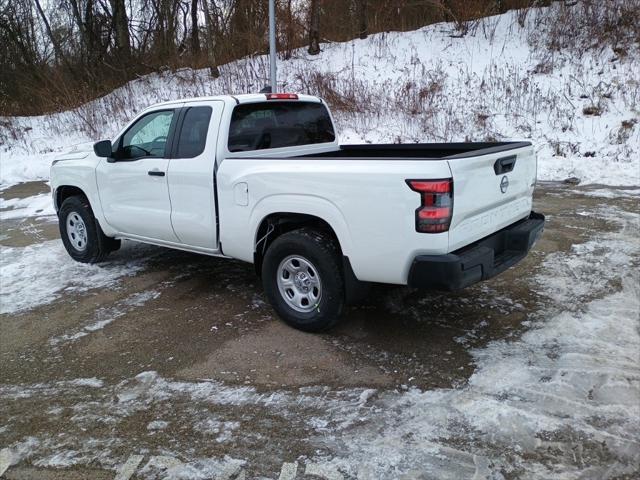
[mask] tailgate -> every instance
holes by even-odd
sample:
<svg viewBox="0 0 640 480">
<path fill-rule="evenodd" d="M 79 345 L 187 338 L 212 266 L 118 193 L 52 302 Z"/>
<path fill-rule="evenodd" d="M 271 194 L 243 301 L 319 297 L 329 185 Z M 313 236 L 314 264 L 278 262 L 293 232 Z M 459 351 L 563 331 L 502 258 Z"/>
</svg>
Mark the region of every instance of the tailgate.
<svg viewBox="0 0 640 480">
<path fill-rule="evenodd" d="M 453 179 L 453 214 L 449 234 L 449 251 L 454 251 L 489 235 L 529 215 L 532 208 L 532 198 L 536 176 L 536 159 L 532 145 L 515 149 L 482 155 L 464 156 L 448 159 Z"/>
</svg>

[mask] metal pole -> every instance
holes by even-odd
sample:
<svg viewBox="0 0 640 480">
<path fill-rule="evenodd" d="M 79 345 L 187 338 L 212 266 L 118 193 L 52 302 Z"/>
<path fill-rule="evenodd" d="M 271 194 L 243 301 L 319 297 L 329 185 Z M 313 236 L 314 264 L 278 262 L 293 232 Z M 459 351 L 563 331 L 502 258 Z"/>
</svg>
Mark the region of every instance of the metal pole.
<svg viewBox="0 0 640 480">
<path fill-rule="evenodd" d="M 270 84 L 272 93 L 276 93 L 277 89 L 276 66 L 276 39 L 275 16 L 275 0 L 269 0 L 269 36 L 270 58 Z"/>
</svg>

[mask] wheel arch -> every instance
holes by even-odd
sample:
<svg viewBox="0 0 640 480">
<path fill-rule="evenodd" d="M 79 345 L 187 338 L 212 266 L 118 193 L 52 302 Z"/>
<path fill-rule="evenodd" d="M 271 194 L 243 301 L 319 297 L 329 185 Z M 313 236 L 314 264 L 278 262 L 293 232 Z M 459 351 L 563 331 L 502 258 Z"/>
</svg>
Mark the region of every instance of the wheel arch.
<svg viewBox="0 0 640 480">
<path fill-rule="evenodd" d="M 116 237 L 118 232 L 111 227 L 106 220 L 103 215 L 97 192 L 92 192 L 91 189 L 76 185 L 67 183 L 63 183 L 54 188 L 53 199 L 56 213 L 58 213 L 64 201 L 68 198 L 74 196 L 80 196 L 86 199 L 93 214 L 100 227 L 107 236 Z"/>
<path fill-rule="evenodd" d="M 340 239 L 335 230 L 329 222 L 318 216 L 310 214 L 291 212 L 274 212 L 265 216 L 258 225 L 254 238 L 254 250 L 253 254 L 256 273 L 261 275 L 262 261 L 265 253 L 274 240 L 283 234 L 304 227 L 311 228 L 326 233 L 336 240 L 341 255 L 343 255 L 343 249 Z"/>
<path fill-rule="evenodd" d="M 329 235 L 336 241 L 342 261 L 342 271 L 344 276 L 346 300 L 348 304 L 354 304 L 366 297 L 369 291 L 369 284 L 357 279 L 348 256 L 345 252 L 339 236 L 329 222 L 320 217 L 315 215 L 290 212 L 274 212 L 264 217 L 257 228 L 254 244 L 253 264 L 257 275 L 261 278 L 262 272 L 262 265 L 265 253 L 274 240 L 283 234 L 301 228 L 312 228 Z"/>
<path fill-rule="evenodd" d="M 58 213 L 63 202 L 68 198 L 72 196 L 82 196 L 88 200 L 90 205 L 91 205 L 90 199 L 86 193 L 79 187 L 72 185 L 59 185 L 55 190 L 54 196 L 55 204 L 55 209 Z"/>
</svg>

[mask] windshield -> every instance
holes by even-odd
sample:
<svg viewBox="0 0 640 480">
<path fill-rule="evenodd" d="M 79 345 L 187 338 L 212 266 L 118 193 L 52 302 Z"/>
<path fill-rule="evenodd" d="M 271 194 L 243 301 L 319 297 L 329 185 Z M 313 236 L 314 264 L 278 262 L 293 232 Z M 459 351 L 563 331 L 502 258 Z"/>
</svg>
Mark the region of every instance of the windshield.
<svg viewBox="0 0 640 480">
<path fill-rule="evenodd" d="M 239 105 L 234 108 L 231 120 L 228 147 L 231 152 L 247 151 L 304 145 L 332 142 L 336 139 L 329 112 L 323 104 L 304 102 L 278 102 L 270 101 L 266 102 Z"/>
</svg>

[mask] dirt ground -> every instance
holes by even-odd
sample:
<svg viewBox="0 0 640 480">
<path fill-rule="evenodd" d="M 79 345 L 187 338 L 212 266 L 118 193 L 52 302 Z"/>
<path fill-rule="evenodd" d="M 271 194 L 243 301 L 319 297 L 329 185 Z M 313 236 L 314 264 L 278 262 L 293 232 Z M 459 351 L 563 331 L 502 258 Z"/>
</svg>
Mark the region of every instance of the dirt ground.
<svg viewBox="0 0 640 480">
<path fill-rule="evenodd" d="M 346 406 L 368 396 L 401 395 L 405 392 L 464 388 L 477 366 L 472 353 L 497 340 L 519 338 L 541 310 L 559 307 L 548 296 L 540 295 L 532 277 L 550 256 L 570 252 L 573 246 L 620 227 L 609 216 L 592 213 L 611 209 L 638 214 L 638 196 L 601 196 L 598 188 L 543 183 L 537 190 L 534 209 L 547 215 L 546 232 L 528 257 L 516 267 L 493 279 L 458 293 L 434 293 L 389 286 L 375 286 L 365 303 L 351 308 L 340 326 L 325 334 L 307 334 L 291 329 L 278 320 L 267 303 L 251 265 L 127 242 L 108 262 L 141 261 L 142 268 L 105 288 L 64 293 L 54 301 L 0 317 L 0 447 L 11 447 L 15 459 L 4 475 L 6 479 L 111 479 L 132 454 L 145 457 L 130 478 L 166 478 L 175 461 L 185 464 L 196 459 L 217 459 L 199 463 L 202 472 L 177 478 L 298 478 L 313 476 L 314 461 L 340 455 L 340 442 L 331 435 Z M 59 238 L 55 217 L 30 217 L 3 221 L 0 246 L 20 248 Z M 45 184 L 34 182 L 2 191 L 3 198 L 20 198 L 48 191 Z M 603 466 L 622 461 L 605 451 L 584 461 Z M 282 476 L 284 462 L 299 462 L 298 476 Z M 347 473 L 317 472 L 316 478 L 348 478 Z M 414 472 L 421 465 L 406 465 L 415 476 L 387 478 L 438 478 Z M 524 471 L 515 469 L 499 478 L 526 478 Z M 613 291 L 623 288 L 614 280 L 608 288 Z M 356 426 L 367 419 L 348 418 Z M 56 271 L 50 271 L 50 282 L 56 282 Z M 591 301 L 590 293 L 581 297 L 581 302 Z"/>
</svg>

